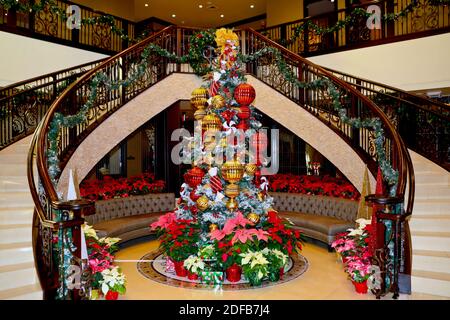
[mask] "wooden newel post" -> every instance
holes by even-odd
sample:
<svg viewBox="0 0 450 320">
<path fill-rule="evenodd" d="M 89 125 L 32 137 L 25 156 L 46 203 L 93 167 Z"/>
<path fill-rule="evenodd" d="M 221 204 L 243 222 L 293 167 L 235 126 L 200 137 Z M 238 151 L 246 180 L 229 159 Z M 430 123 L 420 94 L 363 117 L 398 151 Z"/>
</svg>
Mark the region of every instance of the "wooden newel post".
<svg viewBox="0 0 450 320">
<path fill-rule="evenodd" d="M 399 277 L 401 266 L 404 262 L 404 257 L 402 253 L 402 222 L 405 218 L 403 207 L 403 197 L 388 197 L 381 195 L 375 195 L 371 194 L 365 198 L 367 204 L 374 206 L 374 213 L 377 224 L 377 238 L 375 251 L 373 259 L 373 263 L 380 268 L 381 282 L 381 288 L 373 291 L 377 299 L 389 293 L 393 293 L 393 299 L 397 299 L 400 293 L 399 286 Z"/>
<path fill-rule="evenodd" d="M 78 271 L 75 270 L 76 274 L 70 285 L 74 285 L 67 288 L 73 293 L 67 297 L 73 300 L 81 300 L 88 294 L 87 289 L 89 288 L 84 288 L 82 278 L 83 272 L 82 249 L 82 226 L 84 223 L 84 217 L 95 214 L 95 204 L 93 201 L 81 199 L 65 201 L 58 201 L 52 202 L 52 208 L 59 213 L 61 220 L 58 224 L 58 229 L 65 231 L 70 230 L 71 232 L 72 239 L 70 239 L 74 249 L 69 249 L 72 255 L 71 266 L 78 267 Z M 64 282 L 59 285 L 65 286 Z"/>
</svg>

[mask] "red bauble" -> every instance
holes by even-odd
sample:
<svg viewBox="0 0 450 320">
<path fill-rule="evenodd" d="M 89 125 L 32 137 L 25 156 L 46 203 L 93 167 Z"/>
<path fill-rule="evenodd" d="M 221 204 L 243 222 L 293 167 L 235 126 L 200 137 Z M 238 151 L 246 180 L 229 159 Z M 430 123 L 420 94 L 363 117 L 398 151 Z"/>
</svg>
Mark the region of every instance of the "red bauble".
<svg viewBox="0 0 450 320">
<path fill-rule="evenodd" d="M 196 201 L 200 198 L 200 195 L 198 195 L 195 193 L 196 191 L 195 189 L 190 192 L 190 196 L 191 200 L 195 202 Z"/>
<path fill-rule="evenodd" d="M 119 293 L 117 292 L 116 292 L 109 290 L 105 296 L 105 299 L 108 300 L 117 300 L 118 298 Z"/>
<path fill-rule="evenodd" d="M 240 130 L 244 131 L 244 132 L 249 129 L 249 126 L 247 122 L 243 120 L 239 122 L 236 126 L 237 129 Z"/>
<path fill-rule="evenodd" d="M 203 170 L 197 167 L 194 167 L 194 168 L 188 171 L 184 176 L 185 181 L 190 187 L 195 189 L 202 181 L 203 177 L 205 174 Z"/>
<path fill-rule="evenodd" d="M 242 272 L 242 268 L 235 263 L 233 265 L 226 269 L 226 277 L 229 282 L 236 282 L 240 281 Z"/>
<path fill-rule="evenodd" d="M 255 89 L 250 85 L 246 83 L 242 83 L 236 87 L 234 93 L 234 97 L 236 101 L 239 105 L 245 106 L 249 106 L 254 100 L 256 96 Z"/>
<path fill-rule="evenodd" d="M 239 112 L 237 114 L 238 118 L 243 119 L 245 120 L 249 118 L 251 113 L 250 108 L 248 106 L 244 105 L 239 108 Z"/>
</svg>

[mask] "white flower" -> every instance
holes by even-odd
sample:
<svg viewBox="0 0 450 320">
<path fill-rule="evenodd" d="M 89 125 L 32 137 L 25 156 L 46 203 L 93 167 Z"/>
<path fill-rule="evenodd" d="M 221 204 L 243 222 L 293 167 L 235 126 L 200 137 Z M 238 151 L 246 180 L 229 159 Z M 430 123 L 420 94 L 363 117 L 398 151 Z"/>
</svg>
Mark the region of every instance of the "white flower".
<svg viewBox="0 0 450 320">
<path fill-rule="evenodd" d="M 351 229 L 347 229 L 347 231 L 351 231 L 347 234 L 350 236 L 362 235 L 364 234 L 364 230 L 357 228 L 359 229 L 355 229 L 349 228 Z"/>
<path fill-rule="evenodd" d="M 110 288 L 112 288 L 117 285 L 119 285 L 124 286 L 126 282 L 126 277 L 120 270 L 117 266 L 110 269 L 106 269 L 101 272 L 102 278 L 100 281 L 102 293 L 106 295 Z"/>
<path fill-rule="evenodd" d="M 184 267 L 193 273 L 197 273 L 198 270 L 203 270 L 205 266 L 204 262 L 203 261 L 200 257 L 194 255 L 190 255 L 184 262 Z"/>
<path fill-rule="evenodd" d="M 98 237 L 94 228 L 86 223 L 84 223 L 82 227 L 82 229 L 86 237 L 95 238 L 93 239 L 99 240 Z"/>
<path fill-rule="evenodd" d="M 105 244 L 109 246 L 110 247 L 115 244 L 119 242 L 121 239 L 122 238 L 118 238 L 104 237 L 97 240 L 102 244 Z"/>
<path fill-rule="evenodd" d="M 357 219 L 356 222 L 359 225 L 359 229 L 363 229 L 367 226 L 365 225 L 369 225 L 371 224 L 371 220 L 360 218 L 361 219 Z"/>
</svg>

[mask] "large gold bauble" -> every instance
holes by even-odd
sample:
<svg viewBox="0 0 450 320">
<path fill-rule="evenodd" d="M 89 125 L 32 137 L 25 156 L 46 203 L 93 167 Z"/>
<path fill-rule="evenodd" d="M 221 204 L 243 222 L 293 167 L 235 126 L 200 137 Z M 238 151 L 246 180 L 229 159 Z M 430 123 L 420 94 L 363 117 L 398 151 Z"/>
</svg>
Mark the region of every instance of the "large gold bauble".
<svg viewBox="0 0 450 320">
<path fill-rule="evenodd" d="M 227 201 L 226 205 L 227 209 L 231 211 L 235 211 L 238 207 L 238 205 L 235 199 L 233 198 L 231 198 Z"/>
<path fill-rule="evenodd" d="M 214 95 L 216 96 L 212 97 L 211 102 L 212 107 L 217 108 L 215 109 L 220 109 L 224 107 L 226 105 L 226 101 L 224 97 L 220 95 Z"/>
<path fill-rule="evenodd" d="M 212 113 L 205 115 L 202 121 L 202 130 L 207 131 L 209 131 L 213 133 L 220 131 L 222 127 L 222 123 L 220 119 L 216 114 Z"/>
<path fill-rule="evenodd" d="M 250 163 L 245 166 L 245 171 L 249 176 L 253 176 L 258 168 L 259 167 L 255 164 Z"/>
<path fill-rule="evenodd" d="M 207 105 L 208 95 L 208 90 L 205 88 L 196 88 L 191 94 L 191 103 L 195 108 L 200 109 L 198 108 L 203 108 Z"/>
<path fill-rule="evenodd" d="M 211 232 L 218 229 L 218 225 L 213 223 L 212 222 L 209 226 L 209 231 Z"/>
<path fill-rule="evenodd" d="M 206 111 L 203 109 L 200 109 L 196 110 L 194 114 L 194 118 L 199 121 L 200 120 L 202 120 L 206 115 Z"/>
<path fill-rule="evenodd" d="M 258 224 L 259 220 L 260 222 L 260 216 L 255 213 L 251 213 L 247 215 L 247 219 L 254 225 Z"/>
<path fill-rule="evenodd" d="M 223 178 L 227 181 L 231 183 L 235 183 L 239 182 L 242 178 L 244 173 L 244 168 L 242 164 L 236 160 L 230 160 L 232 161 L 228 161 L 223 164 L 221 170 Z"/>
<path fill-rule="evenodd" d="M 198 198 L 196 202 L 198 209 L 202 211 L 206 210 L 209 206 L 209 199 L 204 195 L 199 198 Z"/>
<path fill-rule="evenodd" d="M 228 197 L 233 198 L 238 196 L 240 191 L 239 186 L 235 184 L 229 184 L 225 186 L 225 195 Z"/>
</svg>

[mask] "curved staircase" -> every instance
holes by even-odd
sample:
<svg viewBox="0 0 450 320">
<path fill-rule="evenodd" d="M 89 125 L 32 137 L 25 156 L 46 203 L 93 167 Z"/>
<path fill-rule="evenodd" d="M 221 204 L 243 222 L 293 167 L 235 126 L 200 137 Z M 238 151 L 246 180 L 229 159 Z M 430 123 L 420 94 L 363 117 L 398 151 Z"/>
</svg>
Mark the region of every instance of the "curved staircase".
<svg viewBox="0 0 450 320">
<path fill-rule="evenodd" d="M 23 260 L 1 260 L 0 277 L 15 279 L 5 283 L 5 288 L 0 287 L 0 298 L 18 297 L 31 298 L 43 295 L 36 285 L 31 248 L 31 233 L 33 202 L 36 207 L 34 227 L 38 230 L 36 235 L 38 240 L 32 244 L 39 260 L 46 254 L 42 245 L 42 230 L 54 228 L 53 214 L 62 208 L 70 207 L 76 219 L 61 223 L 60 228 L 76 231 L 82 221 L 82 210 L 93 206 L 89 203 L 68 204 L 60 201 L 48 173 L 46 152 L 48 127 L 55 112 L 68 112 L 61 107 L 69 98 L 78 109 L 83 102 L 82 93 L 89 92 L 87 88 L 92 77 L 99 72 L 104 72 L 112 79 L 123 78 L 138 60 L 146 44 L 154 43 L 180 56 L 186 53 L 187 40 L 194 30 L 172 26 L 107 60 L 83 76 L 57 99 L 44 119 L 43 126 L 36 136 L 37 155 L 36 164 L 37 173 L 33 173 L 33 159 L 29 159 L 28 173 L 43 185 L 41 190 L 31 183 L 32 197 L 21 189 L 21 183 L 26 182 L 26 163 L 21 170 L 16 162 L 26 158 L 27 144 L 30 140 L 21 141 L 1 151 L 0 161 L 5 161 L 5 170 L 0 172 L 2 176 L 12 177 L 15 171 L 20 177 L 10 178 L 10 183 L 1 184 L 1 195 L 15 203 L 14 209 L 0 209 L 6 218 L 1 217 L 0 255 L 10 256 L 12 252 L 29 252 L 23 256 Z M 248 55 L 265 46 L 272 46 L 281 51 L 298 77 L 306 81 L 311 81 L 321 76 L 331 79 L 342 91 L 343 97 L 351 98 L 350 105 L 358 105 L 361 109 L 352 111 L 361 117 L 375 115 L 382 119 L 388 139 L 392 144 L 390 148 L 392 163 L 401 171 L 401 194 L 413 180 L 413 170 L 417 171 L 416 182 L 416 199 L 411 223 L 413 250 L 412 290 L 437 295 L 450 296 L 448 275 L 449 247 L 449 180 L 447 170 L 439 171 L 434 163 L 411 152 L 414 168 L 409 167 L 406 149 L 384 113 L 371 100 L 372 96 L 325 70 L 273 43 L 252 30 L 242 33 L 243 40 L 242 47 Z M 67 164 L 78 145 L 110 115 L 139 94 L 170 74 L 180 72 L 191 73 L 189 66 L 174 63 L 168 59 L 152 56 L 144 78 L 140 83 L 105 96 L 95 104 L 88 121 L 69 132 L 61 131 L 63 138 L 58 152 L 62 170 Z M 363 140 L 357 139 L 354 131 L 333 121 L 333 111 L 322 104 L 321 93 L 310 90 L 294 90 L 280 81 L 280 74 L 267 77 L 267 73 L 273 73 L 266 60 L 246 64 L 247 71 L 263 82 L 271 86 L 334 130 L 345 142 L 353 147 L 375 174 L 376 161 Z M 45 261 L 37 261 L 40 272 L 40 279 L 48 298 L 54 296 L 55 282 L 47 283 L 45 276 L 57 272 L 45 265 Z M 28 275 L 30 283 L 21 283 L 20 275 Z M 9 233 L 16 236 L 13 241 L 5 239 Z M 414 190 L 414 185 L 409 185 L 409 191 Z M 15 154 L 8 157 L 8 151 Z M 413 204 L 408 202 L 407 210 Z M 364 109 L 364 113 L 356 113 Z"/>
</svg>

